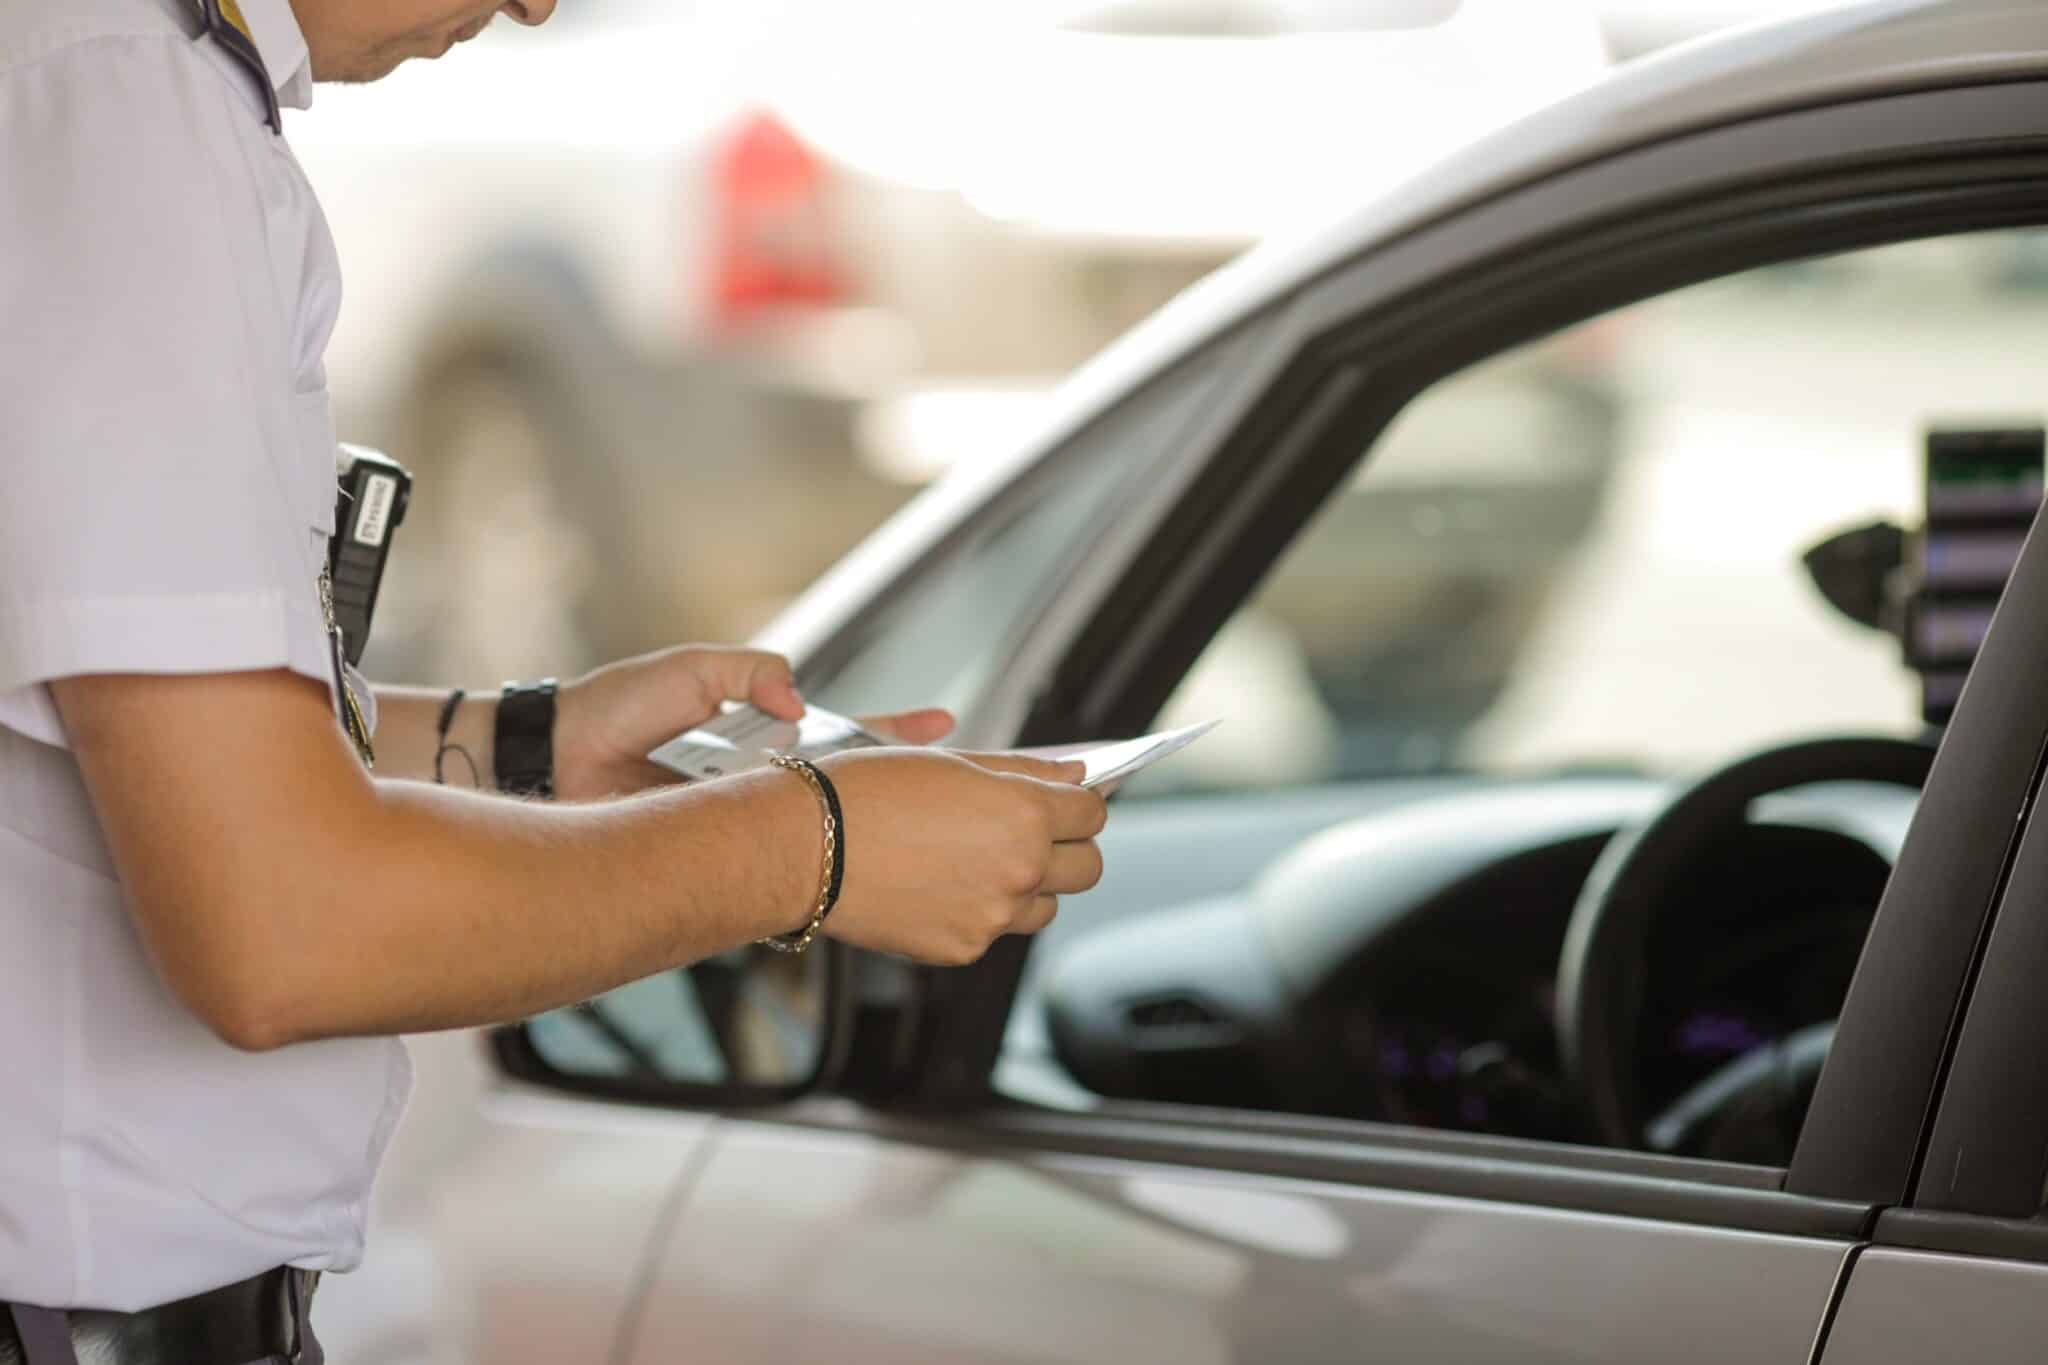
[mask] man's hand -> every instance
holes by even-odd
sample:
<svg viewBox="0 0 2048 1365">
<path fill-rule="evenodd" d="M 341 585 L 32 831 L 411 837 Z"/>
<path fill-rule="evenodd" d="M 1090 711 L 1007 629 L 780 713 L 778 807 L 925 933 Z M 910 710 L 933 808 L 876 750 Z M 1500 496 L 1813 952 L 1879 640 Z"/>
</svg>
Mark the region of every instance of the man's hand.
<svg viewBox="0 0 2048 1365">
<path fill-rule="evenodd" d="M 958 965 L 978 960 L 997 937 L 1009 933 L 1036 933 L 1054 918 L 1058 895 L 1086 891 L 1100 879 L 1103 859 L 1094 841 L 1107 819 L 1103 797 L 1078 786 L 1085 765 L 1013 755 L 870 749 L 833 755 L 822 761 L 842 799 L 846 842 L 845 877 L 840 903 L 825 922 L 825 933 L 857 946 L 902 954 L 927 963 Z"/>
<path fill-rule="evenodd" d="M 607 665 L 564 685 L 558 694 L 555 740 L 555 788 L 558 799 L 574 801 L 619 796 L 678 782 L 677 775 L 647 759 L 646 753 L 674 736 L 715 718 L 725 700 L 748 702 L 778 719 L 796 721 L 805 711 L 787 659 L 770 652 L 736 648 L 682 646 Z M 862 719 L 862 724 L 907 744 L 920 745 L 940 739 L 952 729 L 953 718 L 943 710 L 929 709 Z"/>
</svg>

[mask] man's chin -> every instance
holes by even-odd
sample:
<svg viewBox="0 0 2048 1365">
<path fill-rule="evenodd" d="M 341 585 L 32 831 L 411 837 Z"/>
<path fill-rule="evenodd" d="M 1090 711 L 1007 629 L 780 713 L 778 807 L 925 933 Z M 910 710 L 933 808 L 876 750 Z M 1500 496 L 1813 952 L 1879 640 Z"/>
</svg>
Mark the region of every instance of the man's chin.
<svg viewBox="0 0 2048 1365">
<path fill-rule="evenodd" d="M 329 67 L 316 62 L 313 71 L 314 81 L 322 83 L 361 84 L 372 83 L 392 74 L 398 67 L 415 58 L 431 60 L 444 55 L 453 44 L 443 40 L 438 45 L 412 49 L 385 49 L 365 54 Z"/>
<path fill-rule="evenodd" d="M 489 27 L 496 14 L 494 10 L 458 28 L 437 34 L 417 34 L 328 61 L 316 53 L 313 62 L 314 81 L 358 84 L 374 82 L 389 75 L 405 62 L 417 58 L 432 60 L 445 56 L 455 46 L 479 36 Z"/>
</svg>

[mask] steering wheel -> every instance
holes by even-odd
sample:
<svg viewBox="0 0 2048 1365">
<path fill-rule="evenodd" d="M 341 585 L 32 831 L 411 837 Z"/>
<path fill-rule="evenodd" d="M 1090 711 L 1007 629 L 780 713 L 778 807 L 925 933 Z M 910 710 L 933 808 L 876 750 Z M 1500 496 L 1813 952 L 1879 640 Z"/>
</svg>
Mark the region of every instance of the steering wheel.
<svg viewBox="0 0 2048 1365">
<path fill-rule="evenodd" d="M 1557 1027 L 1566 1076 L 1602 1144 L 1631 1148 L 1651 1146 L 1637 1098 L 1641 1011 L 1646 996 L 1647 948 L 1652 923 L 1713 844 L 1746 821 L 1751 803 L 1778 791 L 1819 782 L 1875 782 L 1922 788 L 1934 753 L 1925 742 L 1871 737 L 1807 741 L 1770 749 L 1723 768 L 1675 796 L 1647 821 L 1615 835 L 1602 850 L 1575 903 L 1564 945 L 1556 989 Z M 1717 1074 L 1695 1089 L 1694 1096 L 1729 1103 L 1746 1087 L 1742 1077 Z M 1752 1060 L 1745 1072 L 1786 1091 L 1782 1074 L 1788 1058 L 1773 1058 L 1769 1067 Z M 1790 1063 L 1816 1076 L 1824 1049 L 1802 1038 Z M 1724 1072 L 1743 1068 L 1739 1057 Z"/>
</svg>

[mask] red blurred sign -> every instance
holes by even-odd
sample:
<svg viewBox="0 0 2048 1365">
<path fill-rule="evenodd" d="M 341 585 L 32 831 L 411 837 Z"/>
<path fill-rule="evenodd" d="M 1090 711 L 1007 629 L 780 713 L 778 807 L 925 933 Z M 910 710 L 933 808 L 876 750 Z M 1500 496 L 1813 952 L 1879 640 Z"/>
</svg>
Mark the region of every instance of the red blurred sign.
<svg viewBox="0 0 2048 1365">
<path fill-rule="evenodd" d="M 794 307 L 827 307 L 843 300 L 844 278 L 832 249 L 825 205 L 827 175 L 824 165 L 781 121 L 766 113 L 756 113 L 738 124 L 712 166 L 716 220 L 713 239 L 715 256 L 711 282 L 714 319 L 719 328 L 729 328 Z"/>
</svg>

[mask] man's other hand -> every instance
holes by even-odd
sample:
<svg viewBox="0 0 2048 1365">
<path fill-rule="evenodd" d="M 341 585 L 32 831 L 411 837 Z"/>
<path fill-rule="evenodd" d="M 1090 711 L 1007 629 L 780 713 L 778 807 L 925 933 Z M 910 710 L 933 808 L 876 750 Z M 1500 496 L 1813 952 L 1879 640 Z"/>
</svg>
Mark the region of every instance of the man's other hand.
<svg viewBox="0 0 2048 1365">
<path fill-rule="evenodd" d="M 822 760 L 843 801 L 847 848 L 845 879 L 839 904 L 825 922 L 824 932 L 845 942 L 943 966 L 975 962 L 1002 934 L 1034 934 L 1053 920 L 1059 895 L 1082 893 L 1097 884 L 1104 864 L 1096 840 L 1107 815 L 1102 795 L 1078 786 L 1085 765 L 1010 754 L 971 754 L 886 748 L 849 751 Z"/>
<path fill-rule="evenodd" d="M 776 653 L 751 649 L 686 645 L 610 664 L 562 686 L 558 700 L 555 742 L 555 788 L 558 799 L 575 801 L 620 796 L 677 782 L 677 775 L 646 758 L 648 752 L 678 734 L 711 720 L 726 701 L 748 702 L 780 720 L 795 721 L 804 714 L 804 703 L 795 686 L 789 661 Z M 910 745 L 928 744 L 951 732 L 954 721 L 943 709 L 926 709 L 860 719 L 865 726 Z"/>
</svg>

